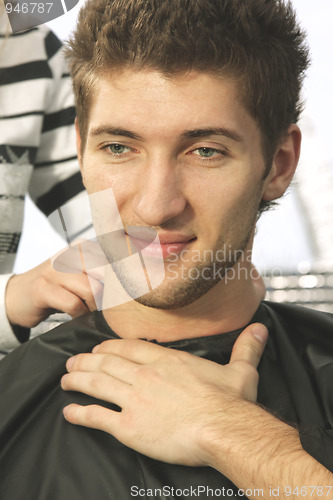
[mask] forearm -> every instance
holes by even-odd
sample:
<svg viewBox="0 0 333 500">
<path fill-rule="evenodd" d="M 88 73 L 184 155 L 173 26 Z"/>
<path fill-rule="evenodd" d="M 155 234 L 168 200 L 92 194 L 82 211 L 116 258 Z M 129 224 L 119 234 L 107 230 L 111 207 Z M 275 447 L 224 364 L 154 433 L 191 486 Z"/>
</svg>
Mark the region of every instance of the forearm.
<svg viewBox="0 0 333 500">
<path fill-rule="evenodd" d="M 215 429 L 209 429 L 205 436 L 205 448 L 208 456 L 207 463 L 227 476 L 238 488 L 253 494 L 248 495 L 250 499 L 268 498 L 273 496 L 272 489 L 278 490 L 278 498 L 284 499 L 291 498 L 333 498 L 333 474 L 302 449 L 297 430 L 281 421 L 257 405 L 244 401 L 238 401 L 230 404 L 229 408 L 224 408 L 220 429 L 216 424 Z"/>
</svg>

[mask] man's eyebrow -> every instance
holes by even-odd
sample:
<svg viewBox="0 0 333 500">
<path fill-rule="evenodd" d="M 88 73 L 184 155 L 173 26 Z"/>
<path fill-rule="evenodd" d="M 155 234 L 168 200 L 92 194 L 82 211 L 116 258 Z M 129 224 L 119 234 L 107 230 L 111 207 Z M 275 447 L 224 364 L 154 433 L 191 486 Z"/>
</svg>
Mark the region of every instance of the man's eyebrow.
<svg viewBox="0 0 333 500">
<path fill-rule="evenodd" d="M 137 140 L 139 140 L 143 141 L 143 138 L 139 135 L 131 131 L 125 129 L 114 127 L 106 126 L 102 126 L 92 130 L 89 135 L 95 137 L 103 135 L 109 135 L 125 137 Z"/>
<path fill-rule="evenodd" d="M 243 136 L 232 130 L 224 128 L 219 127 L 215 128 L 209 128 L 197 129 L 185 131 L 182 135 L 185 139 L 189 139 L 204 138 L 215 135 L 222 136 L 226 137 L 237 142 L 242 142 L 245 140 Z"/>
<path fill-rule="evenodd" d="M 211 136 L 223 136 L 228 138 L 237 142 L 244 142 L 244 137 L 234 131 L 230 129 L 218 127 L 208 128 L 204 128 L 189 130 L 182 133 L 181 136 L 184 139 L 188 139 L 205 138 Z M 118 127 L 106 126 L 101 126 L 92 130 L 90 133 L 91 136 L 96 137 L 103 135 L 110 135 L 114 136 L 125 137 L 140 141 L 144 141 L 143 137 L 136 133 L 129 130 L 123 129 Z"/>
</svg>

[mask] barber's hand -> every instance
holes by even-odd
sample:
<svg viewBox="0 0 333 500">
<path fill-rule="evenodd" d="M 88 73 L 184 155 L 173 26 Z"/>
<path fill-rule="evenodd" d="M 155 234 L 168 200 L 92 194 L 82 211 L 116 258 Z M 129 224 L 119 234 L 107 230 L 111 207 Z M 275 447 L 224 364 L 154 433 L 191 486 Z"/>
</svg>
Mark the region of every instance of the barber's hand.
<svg viewBox="0 0 333 500">
<path fill-rule="evenodd" d="M 7 284 L 5 301 L 6 307 L 6 311 L 9 322 L 14 325 L 30 328 L 35 326 L 54 312 L 63 312 L 67 313 L 74 318 L 96 309 L 95 301 L 87 275 L 83 273 L 70 274 L 68 273 L 55 271 L 50 260 L 48 260 L 31 270 L 22 274 L 13 276 Z"/>
<path fill-rule="evenodd" d="M 192 466 L 207 465 L 209 461 L 207 453 L 207 445 L 217 429 L 225 429 L 232 428 L 235 415 L 242 418 L 242 407 L 244 400 L 256 402 L 258 377 L 257 367 L 263 352 L 268 330 L 261 324 L 253 324 L 245 329 L 235 343 L 229 365 L 225 366 L 179 351 L 162 347 L 142 340 L 110 340 L 96 347 L 91 354 L 81 354 L 67 360 L 68 373 L 62 379 L 62 389 L 83 392 L 99 399 L 114 403 L 123 409 L 119 413 L 97 405 L 83 406 L 72 404 L 63 409 L 68 422 L 102 430 L 111 434 L 127 446 L 158 460 Z"/>
</svg>

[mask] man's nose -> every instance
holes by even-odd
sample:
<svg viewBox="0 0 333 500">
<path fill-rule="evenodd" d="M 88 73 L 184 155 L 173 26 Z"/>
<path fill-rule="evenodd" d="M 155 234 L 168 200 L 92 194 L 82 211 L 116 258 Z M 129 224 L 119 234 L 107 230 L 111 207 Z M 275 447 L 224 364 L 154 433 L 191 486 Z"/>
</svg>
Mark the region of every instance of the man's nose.
<svg viewBox="0 0 333 500">
<path fill-rule="evenodd" d="M 138 182 L 132 204 L 132 208 L 136 215 L 146 224 L 152 226 L 160 226 L 168 221 L 182 214 L 186 206 L 187 202 L 183 192 L 183 177 L 181 169 L 177 167 L 177 162 L 156 160 L 146 165 L 138 180 Z"/>
</svg>

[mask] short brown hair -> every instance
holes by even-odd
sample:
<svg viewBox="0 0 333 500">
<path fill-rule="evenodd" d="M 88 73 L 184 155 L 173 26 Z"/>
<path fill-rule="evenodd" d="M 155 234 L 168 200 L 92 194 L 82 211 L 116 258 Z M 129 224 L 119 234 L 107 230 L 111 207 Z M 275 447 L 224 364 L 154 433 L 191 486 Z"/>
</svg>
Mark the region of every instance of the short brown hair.
<svg viewBox="0 0 333 500">
<path fill-rule="evenodd" d="M 297 122 L 301 110 L 300 93 L 303 77 L 309 61 L 304 35 L 297 22 L 291 3 L 283 0 L 88 0 L 80 12 L 76 31 L 68 45 L 67 54 L 69 58 L 76 100 L 78 121 L 82 137 L 85 142 L 90 107 L 96 77 L 107 69 L 115 70 L 127 67 L 138 69 L 146 67 L 158 70 L 167 76 L 190 71 L 191 69 L 234 77 L 239 85 L 241 97 L 248 111 L 257 122 L 262 134 L 263 153 L 269 170 L 274 152 L 291 123 Z"/>
</svg>

